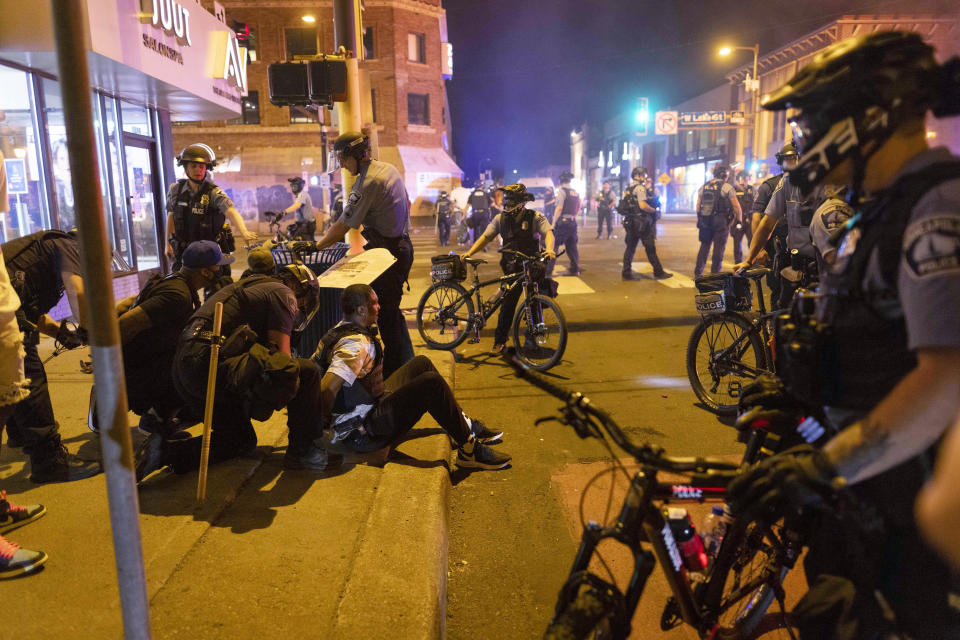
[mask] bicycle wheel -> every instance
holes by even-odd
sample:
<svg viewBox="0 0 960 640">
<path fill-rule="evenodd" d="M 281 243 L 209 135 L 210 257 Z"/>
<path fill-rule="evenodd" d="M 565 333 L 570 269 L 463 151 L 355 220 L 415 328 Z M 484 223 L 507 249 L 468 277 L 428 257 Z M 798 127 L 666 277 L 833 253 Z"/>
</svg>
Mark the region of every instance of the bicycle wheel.
<svg viewBox="0 0 960 640">
<path fill-rule="evenodd" d="M 724 313 L 704 317 L 694 330 L 688 342 L 686 361 L 688 377 L 694 392 L 700 401 L 710 410 L 721 415 L 733 415 L 736 411 L 740 388 L 758 376 L 760 371 L 767 367 L 764 346 L 758 332 L 751 332 L 752 324 L 740 314 Z"/>
<path fill-rule="evenodd" d="M 451 349 L 461 344 L 468 336 L 474 311 L 473 302 L 466 290 L 456 282 L 438 282 L 429 287 L 423 295 L 417 307 L 417 326 L 421 336 L 429 347 L 436 349 Z"/>
<path fill-rule="evenodd" d="M 566 321 L 561 309 L 552 299 L 541 295 L 533 295 L 518 307 L 512 323 L 514 344 L 518 357 L 530 368 L 539 371 L 545 371 L 560 362 L 566 346 L 567 338 Z"/>
<path fill-rule="evenodd" d="M 709 579 L 706 601 L 712 603 L 717 615 L 718 632 L 715 637 L 729 639 L 793 637 L 788 629 L 793 624 L 787 611 L 768 611 L 789 569 L 782 564 L 784 550 L 779 526 L 768 527 L 750 523 L 744 528 L 734 526 L 719 552 Z"/>
</svg>

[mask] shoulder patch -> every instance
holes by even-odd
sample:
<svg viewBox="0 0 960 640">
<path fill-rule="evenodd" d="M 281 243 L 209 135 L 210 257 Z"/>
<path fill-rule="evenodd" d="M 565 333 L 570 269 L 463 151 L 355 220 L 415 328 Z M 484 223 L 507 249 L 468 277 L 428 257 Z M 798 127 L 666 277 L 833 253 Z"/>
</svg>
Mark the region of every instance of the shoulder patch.
<svg viewBox="0 0 960 640">
<path fill-rule="evenodd" d="M 904 258 L 912 276 L 921 278 L 939 275 L 949 272 L 960 272 L 960 217 L 941 216 L 926 219 L 915 222 L 907 228 L 904 238 Z"/>
<path fill-rule="evenodd" d="M 348 198 L 348 205 L 354 206 L 359 203 L 362 198 L 362 194 L 357 191 L 352 191 Z"/>
</svg>

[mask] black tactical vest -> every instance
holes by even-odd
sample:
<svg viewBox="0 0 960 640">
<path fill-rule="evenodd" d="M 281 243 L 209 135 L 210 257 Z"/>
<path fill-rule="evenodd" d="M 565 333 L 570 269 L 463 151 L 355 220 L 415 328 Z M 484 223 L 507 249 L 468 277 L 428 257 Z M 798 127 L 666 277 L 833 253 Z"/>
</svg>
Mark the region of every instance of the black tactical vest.
<svg viewBox="0 0 960 640">
<path fill-rule="evenodd" d="M 437 200 L 437 211 L 438 215 L 445 218 L 449 215 L 450 211 L 450 201 L 445 198 Z"/>
<path fill-rule="evenodd" d="M 873 408 L 916 366 L 916 355 L 908 348 L 908 335 L 897 283 L 904 234 L 914 206 L 930 189 L 947 180 L 960 178 L 960 162 L 946 162 L 931 166 L 902 178 L 873 201 L 863 214 L 862 234 L 843 272 L 830 272 L 822 278 L 822 289 L 827 295 L 820 319 L 828 328 L 819 368 L 823 376 L 823 404 L 832 407 L 867 411 Z M 863 284 L 875 248 L 884 287 L 879 290 L 864 291 Z"/>
<path fill-rule="evenodd" d="M 196 192 L 191 191 L 187 185 L 188 179 L 182 179 L 178 181 L 178 188 L 174 204 L 174 234 L 179 243 L 181 253 L 189 243 L 200 240 L 217 241 L 218 236 L 226 221 L 224 214 L 214 207 L 210 194 L 215 186 L 210 181 L 203 181 Z"/>
<path fill-rule="evenodd" d="M 339 414 L 348 413 L 358 406 L 365 404 L 373 404 L 384 394 L 383 361 L 382 346 L 376 332 L 356 324 L 345 322 L 330 329 L 320 340 L 320 348 L 313 358 L 324 374 L 331 364 L 334 355 L 333 350 L 338 342 L 343 338 L 350 335 L 361 334 L 366 336 L 373 342 L 375 349 L 374 367 L 364 378 L 358 378 L 351 387 L 341 386 L 334 404 L 333 413 Z"/>
<path fill-rule="evenodd" d="M 580 196 L 573 189 L 566 187 L 561 187 L 565 193 L 565 197 L 562 210 L 559 214 L 561 218 L 575 218 L 580 208 Z"/>
<path fill-rule="evenodd" d="M 508 213 L 501 214 L 500 232 L 504 249 L 510 249 L 534 256 L 539 254 L 540 247 L 539 240 L 536 236 L 535 222 L 536 212 L 525 208 L 519 216 Z M 513 273 L 519 270 L 520 261 L 515 256 L 505 253 L 501 259 L 501 266 L 505 273 Z"/>
<path fill-rule="evenodd" d="M 74 240 L 70 234 L 58 230 L 38 231 L 0 245 L 11 283 L 20 298 L 22 312 L 30 322 L 35 323 L 58 303 L 64 291 L 64 285 L 56 258 L 56 250 L 52 244 L 46 241 L 58 238 Z"/>
</svg>

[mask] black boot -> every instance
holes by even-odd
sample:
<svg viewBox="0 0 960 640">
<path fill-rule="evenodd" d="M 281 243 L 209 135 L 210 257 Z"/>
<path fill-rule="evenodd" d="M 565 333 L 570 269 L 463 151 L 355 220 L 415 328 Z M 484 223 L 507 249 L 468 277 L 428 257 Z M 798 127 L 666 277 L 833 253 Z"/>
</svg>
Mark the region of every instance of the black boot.
<svg viewBox="0 0 960 640">
<path fill-rule="evenodd" d="M 99 461 L 86 461 L 68 452 L 57 437 L 55 441 L 51 441 L 48 445 L 41 448 L 31 456 L 31 470 L 30 481 L 38 484 L 54 482 L 65 482 L 84 479 L 97 475 L 102 471 Z"/>
</svg>

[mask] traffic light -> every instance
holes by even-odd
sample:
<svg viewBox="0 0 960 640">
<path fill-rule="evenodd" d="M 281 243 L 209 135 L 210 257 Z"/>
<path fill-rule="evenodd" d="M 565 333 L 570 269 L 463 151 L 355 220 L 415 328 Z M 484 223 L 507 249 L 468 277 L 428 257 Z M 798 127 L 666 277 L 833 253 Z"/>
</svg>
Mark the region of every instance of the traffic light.
<svg viewBox="0 0 960 640">
<path fill-rule="evenodd" d="M 642 97 L 638 98 L 636 114 L 637 135 L 642 136 L 647 136 L 647 129 L 650 116 L 649 113 L 649 103 L 648 98 Z"/>
<path fill-rule="evenodd" d="M 336 101 L 346 101 L 346 62 L 342 59 L 323 58 L 319 60 L 310 60 L 306 62 L 289 62 L 268 64 L 268 81 L 270 102 L 277 106 L 331 105 Z"/>
</svg>

